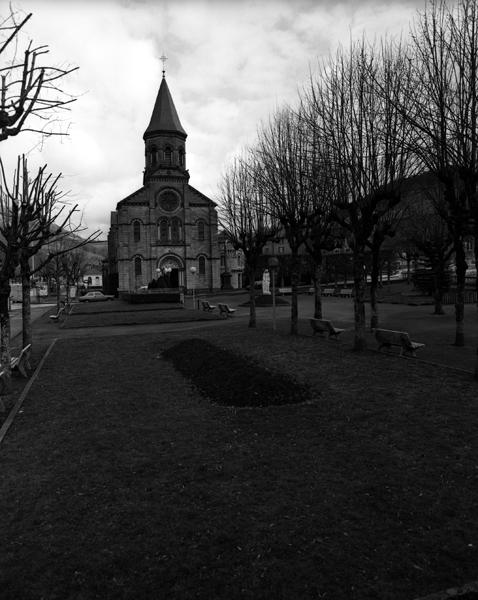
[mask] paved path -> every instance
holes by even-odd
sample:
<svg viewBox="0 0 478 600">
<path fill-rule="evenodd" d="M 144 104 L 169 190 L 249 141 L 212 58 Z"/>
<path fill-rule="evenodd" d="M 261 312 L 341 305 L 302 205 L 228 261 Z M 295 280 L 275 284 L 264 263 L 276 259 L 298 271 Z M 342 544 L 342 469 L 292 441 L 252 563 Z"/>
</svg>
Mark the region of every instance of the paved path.
<svg viewBox="0 0 478 600">
<path fill-rule="evenodd" d="M 12 340 L 22 332 L 22 307 L 21 303 L 13 303 L 10 310 L 10 324 L 11 338 Z M 42 315 L 57 304 L 46 303 L 44 304 L 31 304 L 31 319 L 33 323 Z"/>
</svg>

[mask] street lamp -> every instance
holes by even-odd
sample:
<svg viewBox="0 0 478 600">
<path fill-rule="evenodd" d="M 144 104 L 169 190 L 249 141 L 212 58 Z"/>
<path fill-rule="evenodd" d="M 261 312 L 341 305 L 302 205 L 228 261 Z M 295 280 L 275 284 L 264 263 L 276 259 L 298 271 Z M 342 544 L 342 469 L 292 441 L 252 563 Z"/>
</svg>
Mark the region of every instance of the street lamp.
<svg viewBox="0 0 478 600">
<path fill-rule="evenodd" d="M 268 260 L 268 264 L 269 270 L 271 274 L 272 286 L 272 312 L 273 330 L 276 331 L 276 313 L 275 290 L 275 275 L 277 270 L 279 266 L 279 261 L 276 256 L 271 256 Z"/>
<path fill-rule="evenodd" d="M 168 289 L 170 286 L 169 276 L 172 270 L 172 267 L 168 266 L 163 266 L 165 267 L 160 267 L 155 270 L 158 274 L 158 279 L 159 281 L 159 277 L 163 277 L 167 287 Z"/>
<path fill-rule="evenodd" d="M 193 308 L 196 308 L 195 301 L 195 278 L 194 280 L 196 273 L 196 267 L 192 266 L 190 267 L 190 271 L 192 275 L 192 292 Z"/>
</svg>

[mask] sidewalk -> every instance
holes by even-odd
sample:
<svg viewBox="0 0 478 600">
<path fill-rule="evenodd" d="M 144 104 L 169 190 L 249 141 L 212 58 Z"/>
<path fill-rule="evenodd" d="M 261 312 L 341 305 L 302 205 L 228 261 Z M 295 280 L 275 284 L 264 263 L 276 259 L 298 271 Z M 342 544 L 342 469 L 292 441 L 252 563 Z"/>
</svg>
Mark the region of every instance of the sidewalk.
<svg viewBox="0 0 478 600">
<path fill-rule="evenodd" d="M 10 314 L 10 336 L 12 340 L 22 333 L 22 307 L 21 303 L 15 303 L 11 305 Z M 57 304 L 49 303 L 42 304 L 31 304 L 31 318 L 32 324 L 40 318 L 44 314 L 48 311 Z"/>
</svg>

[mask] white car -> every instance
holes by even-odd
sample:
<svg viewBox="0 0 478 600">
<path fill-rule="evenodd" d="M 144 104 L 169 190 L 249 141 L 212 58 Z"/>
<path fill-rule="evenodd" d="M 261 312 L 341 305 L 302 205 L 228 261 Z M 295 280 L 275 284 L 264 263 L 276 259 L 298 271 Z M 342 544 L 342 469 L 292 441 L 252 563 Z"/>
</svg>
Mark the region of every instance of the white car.
<svg viewBox="0 0 478 600">
<path fill-rule="evenodd" d="M 99 291 L 91 291 L 78 298 L 79 302 L 93 302 L 114 300 L 114 295 L 106 295 Z"/>
</svg>

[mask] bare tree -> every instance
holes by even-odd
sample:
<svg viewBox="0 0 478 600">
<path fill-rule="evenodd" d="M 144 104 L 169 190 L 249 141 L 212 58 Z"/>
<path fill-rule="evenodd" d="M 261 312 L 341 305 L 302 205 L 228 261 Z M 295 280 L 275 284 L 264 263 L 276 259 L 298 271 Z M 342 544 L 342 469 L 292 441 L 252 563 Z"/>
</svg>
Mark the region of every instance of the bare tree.
<svg viewBox="0 0 478 600">
<path fill-rule="evenodd" d="M 403 115 L 416 131 L 414 151 L 426 169 L 436 176 L 443 186 L 445 202 L 441 214 L 451 233 L 454 245 L 457 284 L 455 345 L 463 346 L 465 342 L 464 325 L 464 291 L 467 266 L 463 241 L 466 235 L 472 233 L 472 222 L 478 219 L 478 206 L 476 190 L 478 182 L 478 8 L 475 0 L 460 0 L 450 6 L 443 0 L 430 0 L 412 25 L 409 58 L 411 77 L 403 83 L 403 91 L 410 96 L 406 106 L 400 106 Z"/>
<path fill-rule="evenodd" d="M 319 147 L 314 136 L 310 136 L 310 131 L 306 121 L 301 114 L 287 108 L 277 112 L 270 120 L 268 124 L 260 129 L 256 153 L 260 167 L 260 187 L 276 220 L 280 223 L 291 250 L 291 334 L 298 334 L 298 311 L 297 290 L 300 274 L 299 248 L 308 242 L 308 250 L 320 266 L 322 257 L 321 249 L 328 234 L 330 207 L 329 199 L 323 192 Z"/>
<path fill-rule="evenodd" d="M 249 327 L 256 327 L 256 315 L 254 281 L 259 258 L 266 243 L 277 236 L 277 227 L 274 223 L 266 201 L 259 189 L 257 178 L 257 164 L 254 159 L 243 157 L 236 157 L 225 172 L 220 183 L 219 202 L 219 222 L 230 242 L 236 250 L 242 250 L 249 281 L 250 308 Z"/>
<path fill-rule="evenodd" d="M 351 45 L 349 52 L 340 49 L 334 59 L 323 65 L 316 80 L 312 80 L 306 95 L 310 107 L 311 125 L 318 128 L 320 138 L 328 144 L 330 161 L 335 173 L 335 219 L 350 233 L 349 242 L 353 253 L 354 269 L 354 307 L 355 329 L 354 350 L 365 349 L 365 257 L 368 246 L 372 245 L 377 249 L 391 230 L 388 214 L 401 202 L 401 187 L 403 180 L 413 172 L 414 166 L 409 150 L 410 126 L 396 107 L 398 100 L 402 101 L 401 81 L 408 76 L 408 66 L 401 53 L 399 45 L 383 44 L 380 50 L 362 40 Z"/>
<path fill-rule="evenodd" d="M 0 267 L 0 359 L 4 368 L 10 364 L 10 326 L 8 301 L 10 293 L 10 281 L 17 267 L 21 267 L 23 290 L 22 312 L 23 320 L 23 345 L 31 344 L 30 285 L 32 271 L 29 259 L 49 244 L 48 254 L 37 264 L 35 271 L 39 271 L 46 262 L 69 251 L 74 246 L 79 247 L 98 236 L 99 232 L 95 232 L 85 240 L 77 237 L 81 227 L 73 224 L 73 218 L 78 206 L 68 204 L 63 193 L 58 188 L 59 176 L 46 175 L 46 167 L 41 167 L 34 177 L 30 178 L 26 158 L 19 156 L 12 183 L 9 187 L 2 160 L 0 158 L 0 251 L 3 255 Z M 66 240 L 70 241 L 67 248 L 61 243 Z M 52 250 L 52 242 L 56 242 L 56 250 Z"/>
<path fill-rule="evenodd" d="M 87 256 L 82 247 L 75 246 L 70 242 L 72 249 L 68 251 L 61 256 L 61 262 L 66 284 L 66 299 L 67 305 L 70 301 L 70 287 L 76 285 L 84 273 L 87 266 Z"/>
<path fill-rule="evenodd" d="M 443 295 L 447 281 L 447 275 L 449 263 L 454 251 L 453 239 L 446 223 L 438 214 L 432 214 L 428 211 L 414 211 L 413 217 L 408 226 L 410 239 L 420 253 L 425 259 L 426 266 L 430 269 L 432 278 L 432 290 L 434 301 L 434 314 L 439 315 L 444 314 L 443 305 Z"/>
<path fill-rule="evenodd" d="M 20 50 L 22 43 L 21 37 L 25 26 L 31 17 L 31 13 L 22 18 L 11 9 L 10 14 L 0 22 L 0 142 L 23 131 L 35 131 L 47 136 L 65 134 L 51 127 L 57 120 L 58 110 L 68 110 L 70 104 L 76 100 L 61 88 L 63 79 L 78 68 L 64 68 L 45 65 L 43 60 L 49 51 L 48 46 L 44 45 L 35 46 L 31 41 L 25 43 L 24 51 Z M 26 122 L 29 117 L 30 125 L 26 127 Z"/>
</svg>

